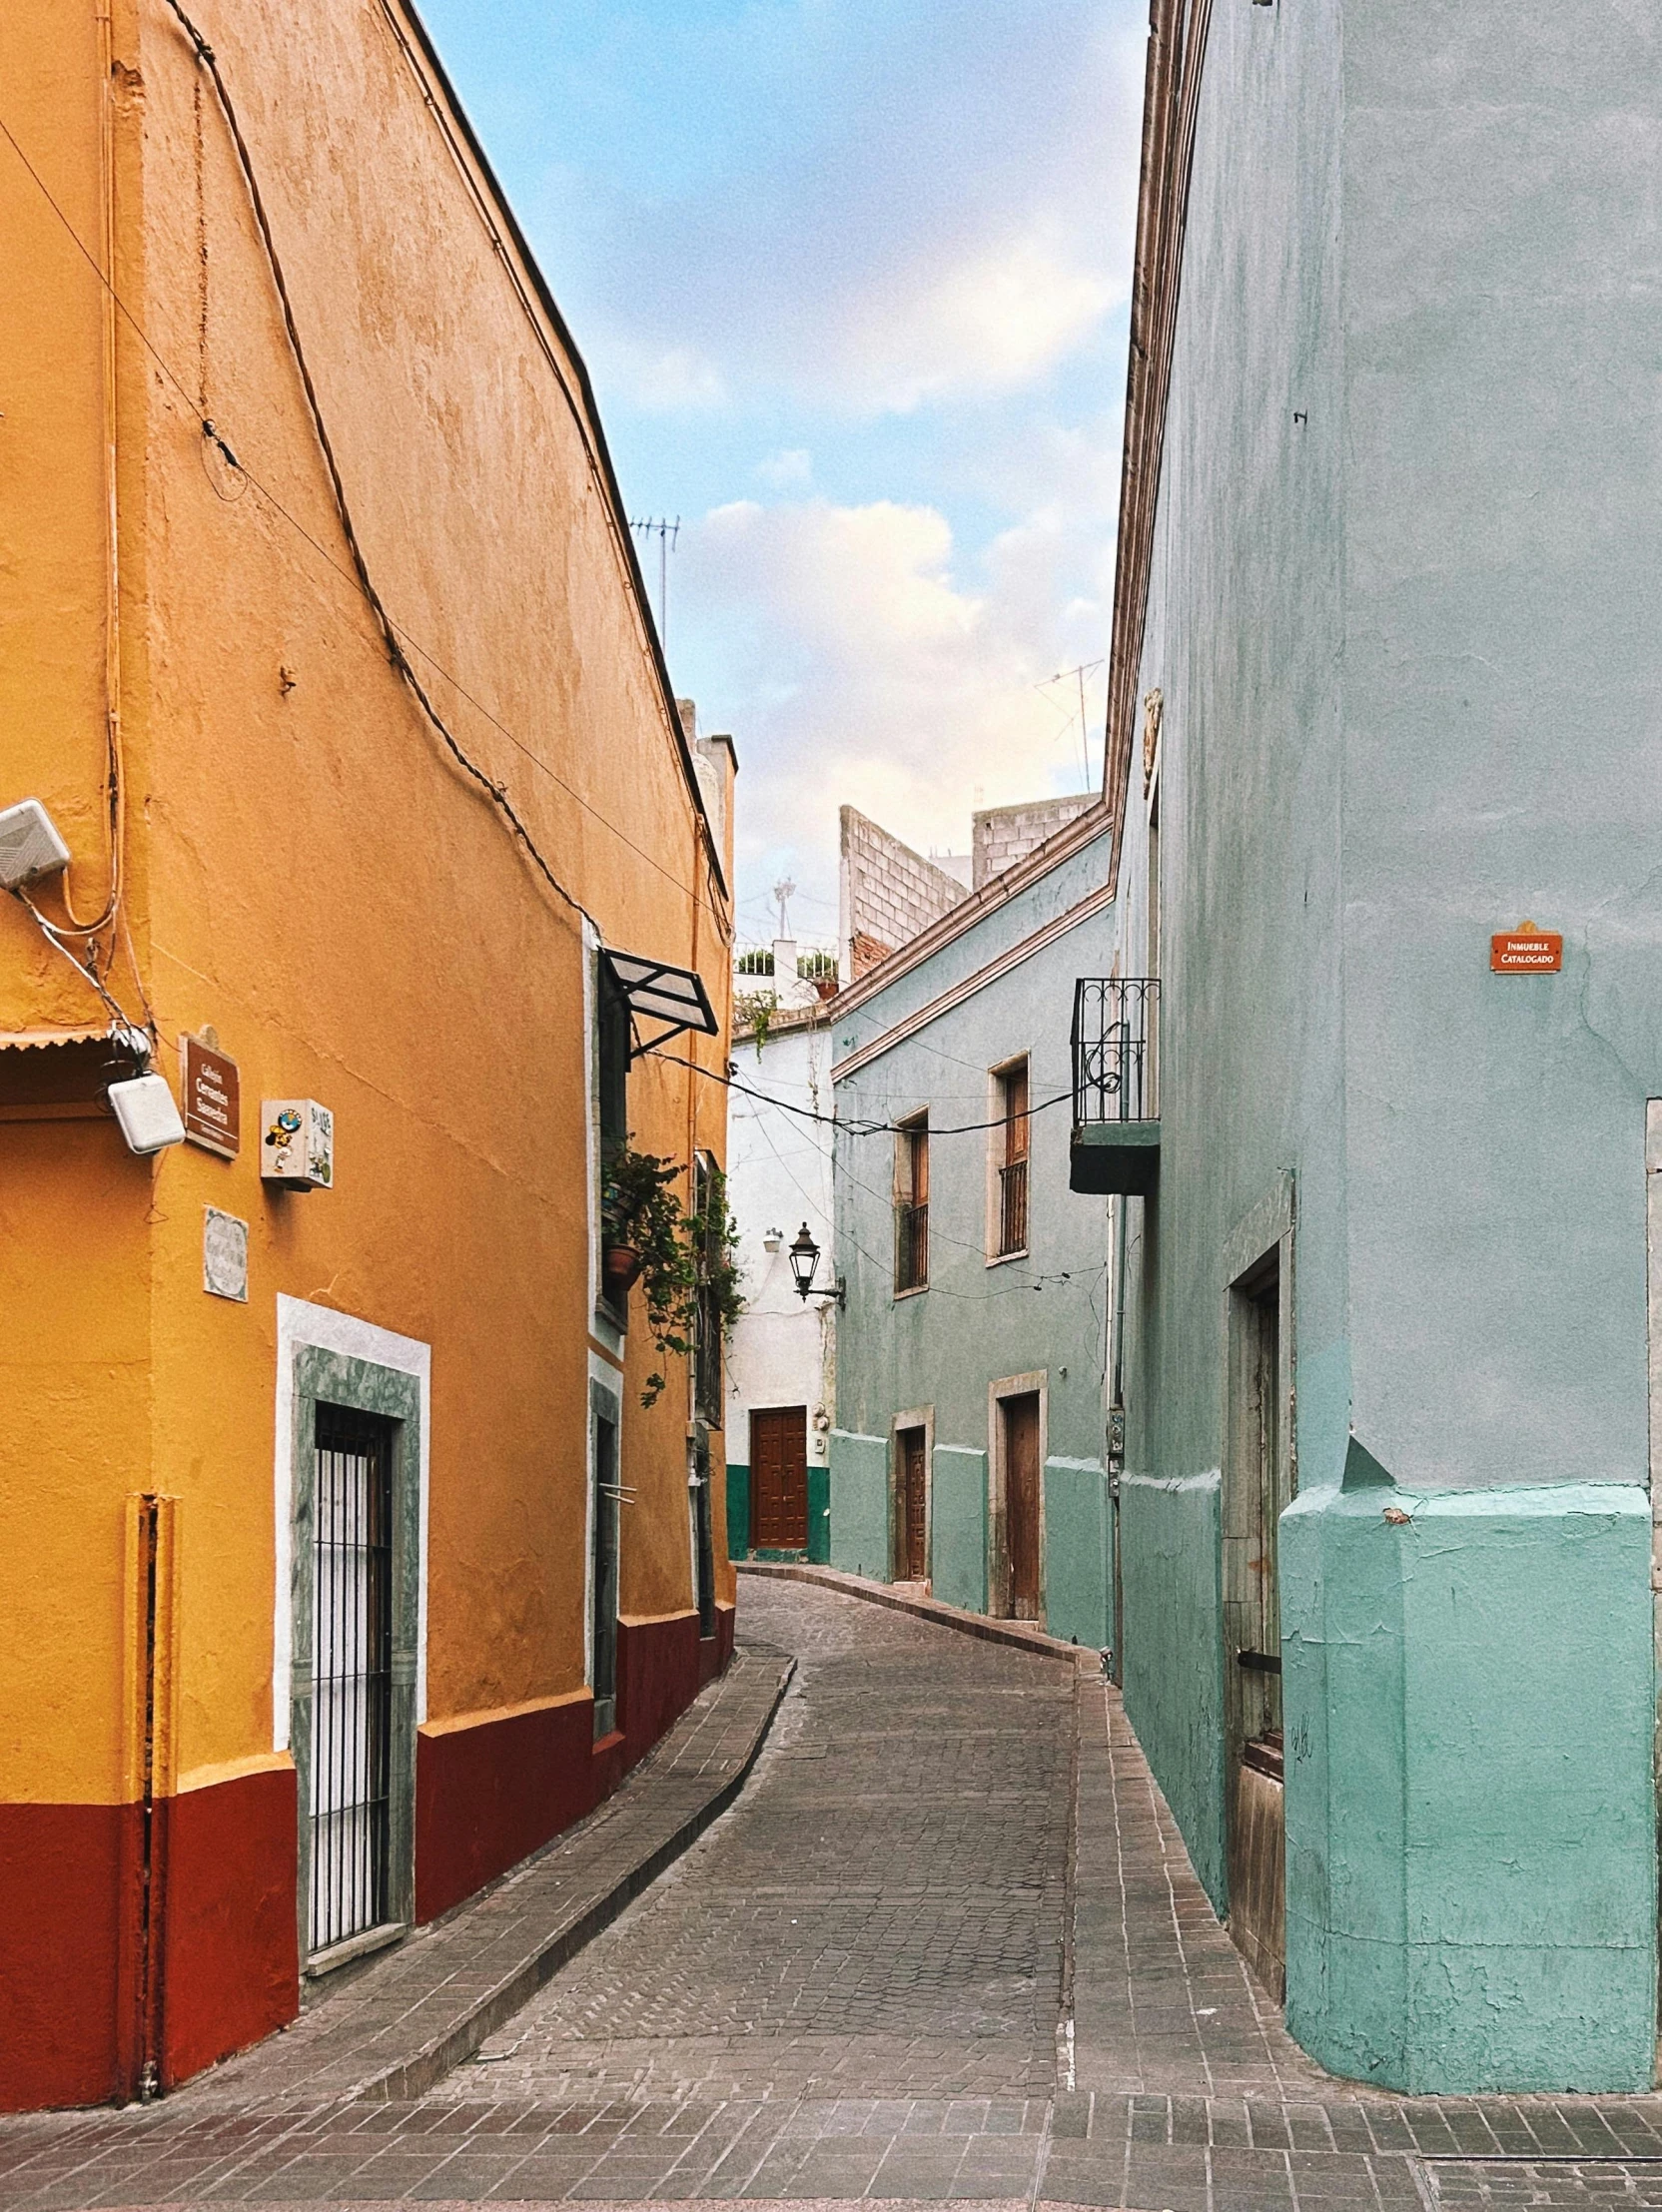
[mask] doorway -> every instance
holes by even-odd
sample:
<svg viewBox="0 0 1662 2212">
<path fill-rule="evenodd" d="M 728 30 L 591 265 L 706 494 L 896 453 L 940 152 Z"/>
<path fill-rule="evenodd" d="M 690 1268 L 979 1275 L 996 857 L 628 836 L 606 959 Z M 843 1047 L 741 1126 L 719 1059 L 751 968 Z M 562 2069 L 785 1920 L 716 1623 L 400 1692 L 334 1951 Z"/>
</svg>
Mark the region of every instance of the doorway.
<svg viewBox="0 0 1662 2212">
<path fill-rule="evenodd" d="M 1277 1250 L 1235 1284 L 1230 1293 L 1229 1360 L 1229 1443 L 1224 1494 L 1224 1583 L 1228 1700 L 1229 1892 L 1231 1933 L 1255 1975 L 1278 2001 L 1284 1996 L 1284 1825 L 1280 1632 L 1277 1554 L 1279 1516 L 1291 1499 L 1281 1268 Z"/>
<path fill-rule="evenodd" d="M 308 1955 L 327 1952 L 392 1922 L 393 1445 L 391 1422 L 373 1414 L 320 1401 L 316 1406 L 313 1542 L 313 1679 Z"/>
<path fill-rule="evenodd" d="M 896 1431 L 896 1581 L 920 1583 L 928 1580 L 927 1432 L 922 1426 L 902 1428 Z"/>
<path fill-rule="evenodd" d="M 1020 1620 L 1039 1621 L 1041 1592 L 1041 1514 L 1040 1397 L 1034 1390 L 1000 1400 L 1008 1562 L 1008 1616 Z"/>
<path fill-rule="evenodd" d="M 751 1543 L 757 1551 L 806 1552 L 808 1536 L 806 1406 L 753 1410 L 750 1415 Z"/>
<path fill-rule="evenodd" d="M 614 1733 L 617 1725 L 617 1655 L 618 1641 L 620 1486 L 619 1480 L 617 1400 L 608 1392 L 591 1385 L 594 1483 L 590 1572 L 590 1674 L 593 1699 L 592 1733 L 595 1742 Z"/>
</svg>

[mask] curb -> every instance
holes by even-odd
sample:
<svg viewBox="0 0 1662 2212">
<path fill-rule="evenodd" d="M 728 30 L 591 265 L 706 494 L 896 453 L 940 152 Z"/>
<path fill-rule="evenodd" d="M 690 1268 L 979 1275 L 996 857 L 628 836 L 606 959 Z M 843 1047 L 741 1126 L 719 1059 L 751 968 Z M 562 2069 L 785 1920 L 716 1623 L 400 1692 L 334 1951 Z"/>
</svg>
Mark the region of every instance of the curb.
<svg viewBox="0 0 1662 2212">
<path fill-rule="evenodd" d="M 753 1768 L 797 1668 L 794 1658 L 782 1666 L 775 1690 L 742 1762 L 666 1839 L 572 1920 L 556 1928 L 528 1957 L 477 2000 L 461 2017 L 411 2055 L 372 2077 L 349 2094 L 348 2102 L 386 2103 L 417 2099 L 472 2053 L 567 1962 L 611 1922 L 733 1804 Z"/>
<path fill-rule="evenodd" d="M 801 1563 L 740 1560 L 732 1562 L 738 1575 L 798 1581 L 904 1613 L 985 1641 L 1019 1648 L 1040 1657 L 1065 1659 L 1072 1663 L 1101 1657 L 1094 1649 L 1056 1638 L 1020 1623 L 996 1619 L 936 1601 L 901 1594 L 892 1588 L 826 1567 Z"/>
</svg>

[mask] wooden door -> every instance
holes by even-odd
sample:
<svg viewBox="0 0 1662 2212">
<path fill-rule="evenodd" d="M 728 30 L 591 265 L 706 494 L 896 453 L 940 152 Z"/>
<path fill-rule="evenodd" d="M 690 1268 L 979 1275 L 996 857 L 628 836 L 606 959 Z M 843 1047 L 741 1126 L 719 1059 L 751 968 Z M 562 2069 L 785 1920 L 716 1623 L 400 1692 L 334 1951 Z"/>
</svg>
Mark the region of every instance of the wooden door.
<svg viewBox="0 0 1662 2212">
<path fill-rule="evenodd" d="M 1226 1626 L 1230 1639 L 1231 1736 L 1234 1762 L 1230 1793 L 1230 1929 L 1257 1977 L 1278 2000 L 1284 1992 L 1284 1826 L 1277 1521 L 1288 1500 L 1288 1456 L 1283 1428 L 1278 1269 L 1272 1264 L 1233 1292 L 1231 1361 L 1232 1433 L 1225 1515 L 1226 1557 Z"/>
<path fill-rule="evenodd" d="M 804 1551 L 807 1545 L 808 1508 L 807 1504 L 806 1407 L 799 1406 L 752 1411 L 751 1416 L 752 1547 L 757 1550 Z"/>
<path fill-rule="evenodd" d="M 920 1582 L 928 1580 L 927 1531 L 926 1433 L 921 1427 L 898 1431 L 898 1506 L 897 1580 Z"/>
<path fill-rule="evenodd" d="M 1038 1393 L 1027 1393 L 1002 1400 L 1003 1444 L 1010 1616 L 1034 1621 L 1040 1618 L 1041 1497 L 1040 1440 L 1040 1407 Z"/>
</svg>

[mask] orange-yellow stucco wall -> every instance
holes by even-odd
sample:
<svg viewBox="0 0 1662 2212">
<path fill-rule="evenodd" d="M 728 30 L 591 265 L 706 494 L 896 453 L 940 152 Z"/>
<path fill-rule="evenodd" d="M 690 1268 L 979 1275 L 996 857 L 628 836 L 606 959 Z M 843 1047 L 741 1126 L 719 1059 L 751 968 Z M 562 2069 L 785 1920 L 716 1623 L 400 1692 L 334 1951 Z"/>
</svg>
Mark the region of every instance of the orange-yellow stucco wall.
<svg viewBox="0 0 1662 2212">
<path fill-rule="evenodd" d="M 177 1090 L 179 1037 L 211 1025 L 241 1073 L 242 1147 L 231 1163 L 189 1145 L 137 1160 L 101 1112 L 0 1121 L 0 1388 L 7 1405 L 0 1601 L 0 1799 L 15 1807 L 118 1808 L 134 1796 L 129 1500 L 151 1490 L 178 1500 L 170 1777 L 180 1798 L 289 1768 L 274 1715 L 276 1299 L 283 1292 L 431 1346 L 425 1712 L 429 1734 L 580 1698 L 584 1681 L 588 1396 L 594 1314 L 591 961 L 577 908 L 548 886 L 491 797 L 460 769 L 393 666 L 355 572 L 244 180 L 212 83 L 162 0 L 44 0 L 0 14 L 5 119 L 38 179 L 0 145 L 0 801 L 40 797 L 71 844 L 74 908 L 96 914 L 109 884 L 107 717 L 120 728 L 125 894 L 108 987 L 136 1021 L 151 1013 Z M 702 969 L 725 1033 L 671 1048 L 718 1076 L 726 1050 L 731 803 L 703 812 L 663 683 L 579 367 L 539 298 L 407 24 L 378 0 L 292 0 L 280 10 L 195 0 L 245 131 L 366 564 L 439 713 L 606 944 Z M 683 1620 L 693 1611 L 684 1377 L 641 1410 L 650 1346 L 627 1342 L 620 1609 L 627 1621 Z M 10 901 L 0 903 L 0 1031 L 101 1025 L 98 1000 Z M 634 1140 L 660 1154 L 725 1153 L 721 1084 L 649 1059 L 629 1079 Z M 300 1196 L 260 1183 L 261 1098 L 315 1097 L 336 1114 L 336 1188 Z M 248 1304 L 203 1292 L 204 1207 L 249 1222 Z M 77 2046 L 59 2072 L 81 2094 L 103 2060 Z M 718 1598 L 733 1601 L 715 1484 Z M 113 272 L 115 308 L 86 257 Z"/>
</svg>

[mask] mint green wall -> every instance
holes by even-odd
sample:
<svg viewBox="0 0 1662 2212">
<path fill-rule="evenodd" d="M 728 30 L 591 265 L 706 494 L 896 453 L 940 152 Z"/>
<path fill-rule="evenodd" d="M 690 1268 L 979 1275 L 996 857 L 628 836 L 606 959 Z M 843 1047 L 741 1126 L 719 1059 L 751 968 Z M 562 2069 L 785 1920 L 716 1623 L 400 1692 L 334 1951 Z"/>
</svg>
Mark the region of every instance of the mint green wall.
<svg viewBox="0 0 1662 2212">
<path fill-rule="evenodd" d="M 841 1571 L 860 1574 L 885 1582 L 891 1579 L 889 1488 L 889 1446 L 886 1438 L 836 1428 L 832 1429 L 829 1470 L 830 1508 L 830 1565 Z"/>
<path fill-rule="evenodd" d="M 1227 1909 L 1227 1857 L 1224 1816 L 1224 1720 L 1221 1636 L 1219 1478 L 1216 1472 L 1187 1479 L 1160 1480 L 1127 1472 L 1120 1487 L 1124 1591 L 1124 1682 L 1126 1710 L 1183 1833 L 1197 1874 L 1220 1911 Z"/>
<path fill-rule="evenodd" d="M 1112 1559 L 1107 1476 L 1101 1461 L 1050 1457 L 1044 1467 L 1044 1590 L 1046 1626 L 1050 1634 L 1101 1651 L 1111 1642 Z"/>
<path fill-rule="evenodd" d="M 932 1467 L 931 1570 L 933 1594 L 943 1602 L 974 1611 L 984 1611 L 987 1603 L 987 1510 L 988 1454 L 983 1450 L 949 1446 L 935 1448 Z"/>
<path fill-rule="evenodd" d="M 1655 2070 L 1656 1898 L 1655 1809 L 1646 1766 L 1632 1755 L 1651 1727 L 1655 1687 L 1649 1596 L 1650 1508 L 1643 1490 L 1617 1484 L 1412 1494 L 1399 1490 L 1357 1449 L 1344 1487 L 1305 1492 L 1281 1521 L 1289 1864 L 1287 2023 L 1304 2047 L 1336 2073 L 1409 2091 L 1648 2089 Z"/>
<path fill-rule="evenodd" d="M 990 1387 L 1014 1376 L 1039 1376 L 1045 1407 L 1043 1582 L 1046 1628 L 1100 1647 L 1109 1604 L 1110 1570 L 1103 1489 L 1102 1351 L 1108 1293 L 1103 1201 L 1084 1201 L 1069 1189 L 1072 1007 L 1077 976 L 1107 973 L 1110 913 L 1100 905 L 1111 852 L 1106 832 L 967 925 L 962 935 L 904 977 L 833 1008 L 835 1064 L 845 1064 L 947 991 L 1082 906 L 1084 918 L 1016 966 L 837 1082 L 836 1265 L 848 1294 L 837 1324 L 837 1419 L 844 1434 L 886 1437 L 900 1412 L 933 1408 L 930 1580 L 941 1599 L 978 1611 L 990 1603 L 988 1459 L 995 1443 Z M 1026 1055 L 1031 1089 L 1028 1249 L 989 1262 L 994 1069 Z M 894 1290 L 894 1120 L 922 1107 L 931 1114 L 928 1289 L 897 1297 Z M 875 1515 L 876 1460 L 845 1482 L 833 1457 L 832 1550 L 835 1561 L 887 1573 L 888 1526 Z M 860 1527 L 843 1526 L 845 1490 Z"/>
<path fill-rule="evenodd" d="M 747 1556 L 749 1545 L 749 1465 L 726 1463 L 726 1478 L 727 1553 L 730 1560 L 742 1560 Z"/>
<path fill-rule="evenodd" d="M 808 1537 L 807 1556 L 811 1564 L 830 1564 L 830 1470 L 826 1464 L 810 1461 L 807 1478 L 808 1520 Z"/>
<path fill-rule="evenodd" d="M 1212 11 L 1138 697 L 1161 690 L 1162 1170 L 1158 1196 L 1126 1206 L 1124 1571 L 1126 1703 L 1210 1893 L 1226 1904 L 1218 1469 L 1224 1456 L 1225 1304 L 1241 1230 L 1278 1184 L 1294 1186 L 1293 1354 L 1299 1496 L 1280 1530 L 1288 1845 L 1288 2025 L 1334 2071 L 1414 2090 L 1632 2088 L 1652 2081 L 1656 2003 L 1643 1140 L 1646 1098 L 1662 1096 L 1661 676 L 1653 602 L 1662 562 L 1662 471 L 1651 295 L 1662 252 L 1653 170 L 1662 138 L 1662 12 L 1621 9 L 1594 41 L 1573 9 L 1525 20 L 1495 0 L 1428 12 L 1400 0 L 1338 0 L 1330 7 Z M 1128 975 L 1148 962 L 1148 807 L 1135 763 L 1126 800 L 1115 948 Z M 1565 934 L 1562 975 L 1491 976 L 1487 937 L 1528 918 Z"/>
</svg>

